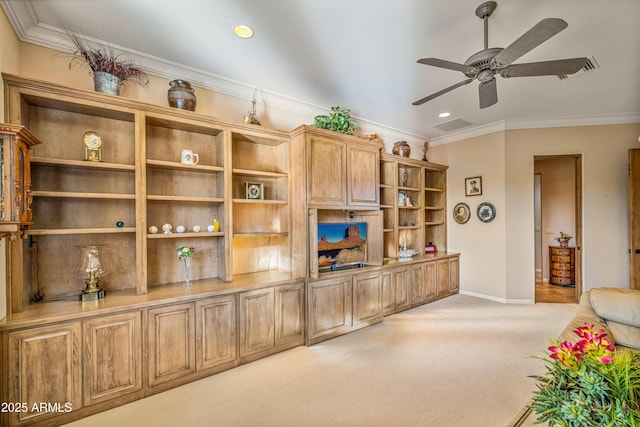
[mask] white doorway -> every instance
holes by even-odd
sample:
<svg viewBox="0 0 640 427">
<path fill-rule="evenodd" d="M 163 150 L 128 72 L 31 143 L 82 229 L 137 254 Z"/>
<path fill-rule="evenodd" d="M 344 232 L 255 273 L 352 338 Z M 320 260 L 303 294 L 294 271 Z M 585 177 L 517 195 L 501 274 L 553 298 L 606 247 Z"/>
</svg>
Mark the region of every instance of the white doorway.
<svg viewBox="0 0 640 427">
<path fill-rule="evenodd" d="M 582 169 L 581 155 L 560 155 L 556 156 L 534 156 L 534 225 L 536 294 L 536 302 L 577 302 L 582 290 L 581 264 L 582 250 Z M 565 284 L 559 285 L 557 278 L 549 285 L 551 267 L 558 268 L 556 262 L 551 259 L 550 254 L 551 248 L 559 246 L 557 239 L 561 232 L 572 236 L 568 246 L 575 255 L 572 271 L 573 276 L 572 285 Z"/>
</svg>

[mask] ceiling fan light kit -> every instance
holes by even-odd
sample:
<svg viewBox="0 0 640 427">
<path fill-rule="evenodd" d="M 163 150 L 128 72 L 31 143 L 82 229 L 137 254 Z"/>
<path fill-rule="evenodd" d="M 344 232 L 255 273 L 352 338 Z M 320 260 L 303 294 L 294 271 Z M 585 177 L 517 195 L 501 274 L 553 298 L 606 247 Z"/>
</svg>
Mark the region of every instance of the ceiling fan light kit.
<svg viewBox="0 0 640 427">
<path fill-rule="evenodd" d="M 420 105 L 475 80 L 479 80 L 479 103 L 481 109 L 489 107 L 497 103 L 498 99 L 497 93 L 496 74 L 504 78 L 555 75 L 570 75 L 577 72 L 583 68 L 589 59 L 585 57 L 529 63 L 513 64 L 513 62 L 565 29 L 568 25 L 564 20 L 557 18 L 546 18 L 542 20 L 505 48 L 488 48 L 488 19 L 497 7 L 497 2 L 488 0 L 477 7 L 475 13 L 479 18 L 484 20 L 484 49 L 472 55 L 462 64 L 436 58 L 420 58 L 417 63 L 463 72 L 467 79 L 413 102 L 412 105 Z"/>
</svg>

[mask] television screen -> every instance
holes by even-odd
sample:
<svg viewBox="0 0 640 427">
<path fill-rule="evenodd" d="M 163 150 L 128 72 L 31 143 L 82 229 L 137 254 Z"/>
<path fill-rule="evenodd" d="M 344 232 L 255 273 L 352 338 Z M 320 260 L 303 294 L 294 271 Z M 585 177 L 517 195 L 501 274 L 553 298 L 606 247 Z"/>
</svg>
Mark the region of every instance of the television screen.
<svg viewBox="0 0 640 427">
<path fill-rule="evenodd" d="M 318 223 L 318 265 L 320 268 L 330 266 L 361 263 L 366 261 L 367 223 Z"/>
</svg>

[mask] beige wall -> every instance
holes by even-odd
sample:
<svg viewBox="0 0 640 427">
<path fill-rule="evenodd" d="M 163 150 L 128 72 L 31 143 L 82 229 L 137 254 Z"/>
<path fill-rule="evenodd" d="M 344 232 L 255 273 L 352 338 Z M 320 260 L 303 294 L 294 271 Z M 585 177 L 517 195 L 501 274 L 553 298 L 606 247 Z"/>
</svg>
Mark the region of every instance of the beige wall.
<svg viewBox="0 0 640 427">
<path fill-rule="evenodd" d="M 447 177 L 448 235 L 448 250 L 461 253 L 460 266 L 460 283 L 463 290 L 468 293 L 489 297 L 502 298 L 506 295 L 506 276 L 507 270 L 505 264 L 506 217 L 505 168 L 505 134 L 500 132 L 445 145 L 437 146 L 430 150 L 429 161 L 449 165 Z M 469 205 L 472 215 L 470 220 L 465 224 L 459 224 L 451 220 L 453 206 L 461 201 Z M 495 219 L 489 223 L 482 223 L 477 219 L 476 212 L 478 205 L 483 202 L 493 203 L 497 213 Z M 483 195 L 465 197 L 464 179 L 482 175 Z"/>
<path fill-rule="evenodd" d="M 461 251 L 460 276 L 462 292 L 510 302 L 534 302 L 534 293 L 534 156 L 546 155 L 583 154 L 583 284 L 585 290 L 601 286 L 613 286 L 628 287 L 627 198 L 627 150 L 637 147 L 640 124 L 629 124 L 518 130 L 512 130 L 433 147 L 429 160 L 449 164 L 448 187 L 448 207 L 464 200 L 474 210 L 480 201 L 489 201 L 497 207 L 496 220 L 488 224 L 480 223 L 475 217 L 463 226 L 449 221 L 448 239 L 450 250 Z M 463 188 L 464 177 L 483 175 L 484 195 L 476 197 L 464 197 Z"/>
</svg>

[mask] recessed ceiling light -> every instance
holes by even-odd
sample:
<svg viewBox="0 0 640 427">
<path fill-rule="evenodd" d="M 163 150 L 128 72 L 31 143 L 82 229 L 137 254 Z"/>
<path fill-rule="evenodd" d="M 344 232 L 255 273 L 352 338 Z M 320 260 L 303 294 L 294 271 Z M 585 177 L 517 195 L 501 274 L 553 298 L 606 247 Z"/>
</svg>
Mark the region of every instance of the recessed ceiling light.
<svg viewBox="0 0 640 427">
<path fill-rule="evenodd" d="M 241 38 L 247 39 L 252 37 L 254 33 L 252 29 L 248 25 L 238 24 L 233 27 L 233 31 L 235 35 Z"/>
<path fill-rule="evenodd" d="M 449 114 L 451 113 L 445 112 L 441 113 L 439 115 L 440 118 L 445 118 L 451 115 Z"/>
</svg>

